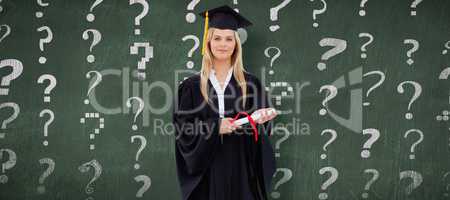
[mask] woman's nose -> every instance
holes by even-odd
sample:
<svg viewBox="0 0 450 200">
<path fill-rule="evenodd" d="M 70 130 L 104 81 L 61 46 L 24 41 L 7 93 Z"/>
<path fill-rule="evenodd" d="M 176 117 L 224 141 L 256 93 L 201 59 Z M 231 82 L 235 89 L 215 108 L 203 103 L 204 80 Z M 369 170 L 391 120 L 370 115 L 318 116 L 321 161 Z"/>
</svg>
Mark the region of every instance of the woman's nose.
<svg viewBox="0 0 450 200">
<path fill-rule="evenodd" d="M 225 47 L 229 45 L 228 44 L 226 41 L 222 41 L 220 44 L 221 47 Z"/>
</svg>

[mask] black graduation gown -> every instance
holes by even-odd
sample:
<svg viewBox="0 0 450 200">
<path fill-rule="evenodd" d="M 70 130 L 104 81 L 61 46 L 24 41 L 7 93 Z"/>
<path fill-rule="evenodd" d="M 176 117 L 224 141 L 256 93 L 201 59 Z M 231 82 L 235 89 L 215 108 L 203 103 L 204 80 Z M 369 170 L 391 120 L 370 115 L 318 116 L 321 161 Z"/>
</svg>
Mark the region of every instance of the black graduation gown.
<svg viewBox="0 0 450 200">
<path fill-rule="evenodd" d="M 275 159 L 272 147 L 268 138 L 270 134 L 271 122 L 257 125 L 259 132 L 258 142 L 255 142 L 253 132 L 248 124 L 228 135 L 219 135 L 220 121 L 217 95 L 209 79 L 208 84 L 209 97 L 212 105 L 207 104 L 204 100 L 200 90 L 200 75 L 194 75 L 183 81 L 179 86 L 173 114 L 173 121 L 176 131 L 175 151 L 176 155 L 177 172 L 183 200 L 268 200 L 267 194 L 270 190 L 272 178 L 275 171 Z M 250 114 L 257 109 L 269 107 L 266 95 L 260 81 L 253 75 L 245 72 L 245 77 L 248 84 L 246 106 L 243 110 L 241 93 L 233 74 L 224 92 L 225 117 L 233 117 L 240 111 L 244 111 Z"/>
</svg>

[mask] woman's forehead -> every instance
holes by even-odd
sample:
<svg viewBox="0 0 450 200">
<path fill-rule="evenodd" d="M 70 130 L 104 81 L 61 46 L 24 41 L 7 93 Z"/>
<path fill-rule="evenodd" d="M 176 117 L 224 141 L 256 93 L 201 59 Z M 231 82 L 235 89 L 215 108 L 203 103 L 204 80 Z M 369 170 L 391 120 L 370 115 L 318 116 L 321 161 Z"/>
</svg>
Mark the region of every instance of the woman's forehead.
<svg viewBox="0 0 450 200">
<path fill-rule="evenodd" d="M 225 37 L 230 36 L 234 36 L 234 30 L 228 29 L 216 29 L 213 34 L 213 36 L 221 36 Z"/>
</svg>

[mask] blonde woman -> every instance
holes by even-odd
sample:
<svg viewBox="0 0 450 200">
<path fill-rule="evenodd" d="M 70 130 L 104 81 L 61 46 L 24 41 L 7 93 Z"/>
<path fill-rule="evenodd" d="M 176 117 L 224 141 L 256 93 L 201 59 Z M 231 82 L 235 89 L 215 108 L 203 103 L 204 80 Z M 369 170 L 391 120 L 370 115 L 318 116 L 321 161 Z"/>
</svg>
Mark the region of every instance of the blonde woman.
<svg viewBox="0 0 450 200">
<path fill-rule="evenodd" d="M 183 81 L 179 86 L 173 116 L 173 120 L 176 130 L 176 140 L 175 145 L 177 172 L 183 200 L 268 200 L 267 194 L 271 188 L 272 177 L 275 171 L 275 161 L 273 151 L 268 136 L 271 128 L 269 121 L 276 116 L 276 112 L 267 112 L 269 108 L 269 103 L 264 92 L 264 88 L 255 76 L 245 71 L 242 62 L 242 48 L 236 29 L 252 25 L 249 21 L 227 6 L 223 6 L 200 13 L 205 19 L 205 32 L 202 51 L 203 56 L 201 72 Z M 245 116 L 250 123 L 240 126 L 234 120 Z M 261 117 L 254 120 L 245 114 L 259 113 Z"/>
</svg>

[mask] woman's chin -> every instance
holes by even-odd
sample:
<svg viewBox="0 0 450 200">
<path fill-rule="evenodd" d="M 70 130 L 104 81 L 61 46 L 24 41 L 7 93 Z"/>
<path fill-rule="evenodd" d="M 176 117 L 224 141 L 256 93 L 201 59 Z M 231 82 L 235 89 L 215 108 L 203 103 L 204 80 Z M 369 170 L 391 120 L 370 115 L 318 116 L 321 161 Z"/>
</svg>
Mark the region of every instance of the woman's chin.
<svg viewBox="0 0 450 200">
<path fill-rule="evenodd" d="M 216 55 L 213 57 L 217 60 L 226 60 L 231 58 L 231 56 L 230 55 L 222 54 L 218 54 L 220 55 Z"/>
</svg>

